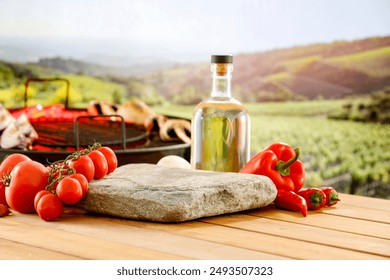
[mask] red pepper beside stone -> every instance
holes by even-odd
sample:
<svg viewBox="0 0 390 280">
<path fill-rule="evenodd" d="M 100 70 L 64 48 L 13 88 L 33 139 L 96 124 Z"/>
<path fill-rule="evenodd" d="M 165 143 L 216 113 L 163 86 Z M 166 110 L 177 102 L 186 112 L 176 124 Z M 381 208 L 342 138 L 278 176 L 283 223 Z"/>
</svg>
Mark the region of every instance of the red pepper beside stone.
<svg viewBox="0 0 390 280">
<path fill-rule="evenodd" d="M 321 190 L 325 193 L 326 197 L 326 206 L 332 206 L 338 203 L 339 200 L 340 202 L 337 191 L 334 188 L 330 187 L 322 187 Z"/>
<path fill-rule="evenodd" d="M 299 148 L 294 149 L 287 144 L 279 142 L 272 144 L 262 151 L 256 154 L 239 172 L 244 173 L 263 175 L 269 177 L 274 183 L 278 190 L 287 190 L 297 192 L 303 187 L 305 178 L 305 172 L 303 164 L 298 158 L 300 152 Z"/>
<path fill-rule="evenodd" d="M 300 211 L 303 216 L 306 217 L 308 208 L 306 200 L 303 197 L 292 191 L 286 190 L 280 189 L 282 190 L 278 190 L 278 193 L 274 203 L 277 207 L 289 210 L 296 211 Z"/>
<path fill-rule="evenodd" d="M 317 188 L 308 188 L 310 189 L 300 190 L 297 194 L 301 196 L 306 200 L 308 208 L 308 209 L 312 210 L 316 210 L 320 209 L 325 206 L 327 202 L 327 198 L 325 194 L 321 189 Z"/>
</svg>

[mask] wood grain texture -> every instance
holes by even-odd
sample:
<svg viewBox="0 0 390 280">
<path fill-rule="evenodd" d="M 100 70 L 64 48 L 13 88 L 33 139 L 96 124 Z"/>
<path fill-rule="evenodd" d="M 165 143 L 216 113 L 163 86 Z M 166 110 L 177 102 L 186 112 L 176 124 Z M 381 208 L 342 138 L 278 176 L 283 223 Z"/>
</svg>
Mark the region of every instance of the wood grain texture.
<svg viewBox="0 0 390 280">
<path fill-rule="evenodd" d="M 283 259 L 340 260 L 344 259 L 353 260 L 360 259 L 369 260 L 390 259 L 390 225 L 388 217 L 387 200 L 376 199 L 340 194 L 341 202 L 335 206 L 309 212 L 306 218 L 299 213 L 276 208 L 272 205 L 262 208 L 179 223 L 155 223 L 91 214 L 76 208 L 66 208 L 66 212 L 59 220 L 52 222 L 45 222 L 35 214 L 21 214 L 16 212 L 11 215 L 0 219 L 0 259 L 41 259 L 46 260 L 69 259 L 138 259 L 142 260 L 155 259 L 161 260 L 168 259 L 245 259 L 274 260 Z"/>
</svg>

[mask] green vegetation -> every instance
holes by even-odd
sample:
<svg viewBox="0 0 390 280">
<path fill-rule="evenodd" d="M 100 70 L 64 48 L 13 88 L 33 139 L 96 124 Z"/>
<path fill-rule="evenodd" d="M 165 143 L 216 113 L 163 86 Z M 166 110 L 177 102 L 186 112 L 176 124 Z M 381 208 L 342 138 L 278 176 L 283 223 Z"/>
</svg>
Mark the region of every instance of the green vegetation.
<svg viewBox="0 0 390 280">
<path fill-rule="evenodd" d="M 39 70 L 36 70 L 35 74 L 29 76 L 29 78 L 41 77 L 48 78 L 60 77 L 69 80 L 70 84 L 69 97 L 69 105 L 72 107 L 85 108 L 90 100 L 105 100 L 117 103 L 121 103 L 125 94 L 125 90 L 122 85 L 101 79 L 83 75 L 64 74 L 60 76 L 54 74 L 41 76 Z M 8 108 L 18 108 L 24 106 L 24 102 L 25 82 L 27 78 L 21 78 L 13 76 L 14 72 L 10 72 L 6 65 L 0 63 L 0 74 L 3 78 L 0 88 L 0 102 Z M 66 84 L 61 81 L 53 82 L 31 82 L 28 89 L 28 105 L 40 104 L 44 105 L 60 103 L 64 103 L 66 96 Z"/>
<path fill-rule="evenodd" d="M 294 101 L 322 99 L 339 99 L 356 95 L 364 95 L 383 90 L 390 85 L 390 36 L 385 37 L 377 37 L 349 42 L 336 42 L 329 44 L 320 44 L 283 49 L 260 53 L 244 54 L 235 56 L 234 61 L 233 83 L 232 87 L 235 97 L 244 102 Z M 142 76 L 140 82 L 153 86 L 165 99 L 176 104 L 183 105 L 195 104 L 208 95 L 210 88 L 210 77 L 209 62 L 189 65 L 181 65 Z"/>
<path fill-rule="evenodd" d="M 380 91 L 365 98 L 355 99 L 345 103 L 342 108 L 333 112 L 329 114 L 329 118 L 333 119 L 344 120 L 350 120 L 364 122 L 370 122 L 386 124 L 390 124 L 390 87 L 384 91 Z"/>
<path fill-rule="evenodd" d="M 352 183 L 349 191 L 356 191 L 357 187 L 362 184 L 377 181 L 385 185 L 390 183 L 390 127 L 386 125 L 348 121 L 330 120 L 325 116 L 330 112 L 340 109 L 348 101 L 342 100 L 334 101 L 314 101 L 279 103 L 246 104 L 251 116 L 251 151 L 253 155 L 275 141 L 279 141 L 287 143 L 295 147 L 300 147 L 302 151 L 302 156 L 307 172 L 306 186 L 320 186 L 326 180 L 342 174 L 350 174 L 352 178 Z M 153 109 L 159 112 L 177 116 L 191 118 L 194 106 L 160 106 Z"/>
<path fill-rule="evenodd" d="M 309 56 L 301 58 L 293 59 L 282 62 L 283 67 L 289 72 L 297 72 L 304 67 L 314 62 L 321 60 L 321 56 L 317 55 L 313 56 Z"/>
<path fill-rule="evenodd" d="M 73 99 L 70 104 L 75 107 L 85 108 L 90 100 L 105 100 L 118 103 L 122 102 L 124 95 L 124 87 L 118 84 L 110 82 L 104 80 L 83 75 L 64 75 L 63 77 L 69 80 L 72 89 L 81 96 L 81 100 Z"/>
<path fill-rule="evenodd" d="M 357 69 L 371 75 L 375 77 L 382 77 L 390 75 L 390 69 L 388 66 L 388 62 L 390 58 L 390 46 L 381 48 L 340 56 L 333 57 L 327 60 L 332 64 L 351 69 Z"/>
</svg>

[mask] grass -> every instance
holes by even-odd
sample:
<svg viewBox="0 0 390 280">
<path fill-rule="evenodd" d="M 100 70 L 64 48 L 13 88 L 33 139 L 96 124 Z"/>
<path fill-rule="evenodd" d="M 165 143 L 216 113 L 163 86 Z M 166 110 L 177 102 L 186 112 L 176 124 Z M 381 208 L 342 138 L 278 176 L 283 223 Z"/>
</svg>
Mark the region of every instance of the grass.
<svg viewBox="0 0 390 280">
<path fill-rule="evenodd" d="M 124 96 L 124 90 L 123 86 L 113 83 L 88 76 L 80 75 L 66 75 L 63 77 L 69 80 L 72 88 L 83 96 L 83 103 L 79 103 L 78 106 L 82 107 L 82 106 L 86 107 L 86 102 L 90 100 L 101 100 L 114 101 L 112 100 L 114 92 L 118 92 L 122 96 Z"/>
<path fill-rule="evenodd" d="M 284 61 L 282 64 L 286 69 L 287 71 L 292 72 L 298 72 L 298 71 L 311 63 L 322 60 L 321 59 L 321 56 L 317 55 L 313 56 L 306 56 L 302 58 L 293 59 Z"/>
<path fill-rule="evenodd" d="M 115 95 L 123 98 L 125 90 L 121 85 L 102 80 L 88 76 L 80 75 L 62 75 L 61 78 L 68 79 L 70 82 L 70 88 L 69 99 L 71 107 L 85 108 L 90 100 L 105 100 L 113 102 L 115 101 L 113 99 Z M 57 82 L 43 83 L 34 82 L 29 85 L 29 92 L 28 105 L 32 105 L 39 104 L 46 105 L 58 103 L 64 103 L 66 92 L 65 82 Z M 0 89 L 0 102 L 5 106 L 9 108 L 22 107 L 23 103 L 14 101 L 11 97 L 20 96 L 24 96 L 24 83 L 4 89 Z"/>
<path fill-rule="evenodd" d="M 341 109 L 343 104 L 347 102 L 346 100 L 323 100 L 317 101 L 283 102 L 251 103 L 244 104 L 248 110 L 252 117 L 259 116 L 309 116 L 325 116 L 331 112 Z M 191 106 L 167 104 L 153 107 L 154 110 L 161 113 L 180 117 L 191 118 L 195 105 Z"/>
</svg>

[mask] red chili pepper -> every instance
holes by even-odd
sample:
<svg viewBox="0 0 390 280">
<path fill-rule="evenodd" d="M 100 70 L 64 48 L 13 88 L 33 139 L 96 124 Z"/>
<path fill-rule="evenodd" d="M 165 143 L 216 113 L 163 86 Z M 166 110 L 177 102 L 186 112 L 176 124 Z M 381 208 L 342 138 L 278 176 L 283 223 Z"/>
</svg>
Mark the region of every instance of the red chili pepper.
<svg viewBox="0 0 390 280">
<path fill-rule="evenodd" d="M 327 199 L 325 192 L 318 188 L 308 188 L 310 189 L 300 190 L 297 194 L 301 196 L 306 200 L 308 208 L 308 209 L 315 210 L 316 210 L 320 209 L 326 205 Z"/>
<path fill-rule="evenodd" d="M 239 172 L 244 173 L 263 175 L 269 177 L 274 183 L 278 190 L 288 190 L 298 192 L 303 187 L 305 178 L 305 170 L 302 162 L 298 160 L 300 152 L 299 148 L 294 149 L 287 144 L 278 142 L 270 145 L 265 149 L 254 156 Z"/>
<path fill-rule="evenodd" d="M 330 187 L 322 187 L 321 190 L 325 193 L 326 197 L 326 206 L 331 206 L 337 204 L 340 200 L 338 196 L 338 193 L 334 188 Z"/>
<path fill-rule="evenodd" d="M 278 192 L 277 196 L 275 200 L 275 204 L 277 207 L 289 210 L 296 211 L 300 211 L 305 218 L 307 215 L 307 209 L 308 209 L 306 201 L 304 198 L 292 191 L 284 190 L 278 190 Z"/>
</svg>

